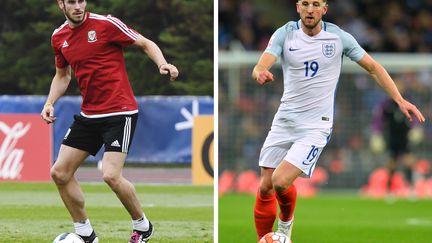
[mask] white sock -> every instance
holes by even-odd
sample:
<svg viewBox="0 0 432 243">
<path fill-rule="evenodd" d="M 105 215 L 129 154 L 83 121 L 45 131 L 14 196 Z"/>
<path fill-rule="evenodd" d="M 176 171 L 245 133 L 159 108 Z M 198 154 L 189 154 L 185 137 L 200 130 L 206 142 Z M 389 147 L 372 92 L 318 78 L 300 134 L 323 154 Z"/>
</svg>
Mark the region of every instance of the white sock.
<svg viewBox="0 0 432 243">
<path fill-rule="evenodd" d="M 283 225 L 287 226 L 291 225 L 294 219 L 294 216 L 291 220 L 287 221 L 283 221 L 280 219 L 279 218 L 279 223 Z"/>
<path fill-rule="evenodd" d="M 133 224 L 133 229 L 136 230 L 143 231 L 147 231 L 149 228 L 149 222 L 144 213 L 143 214 L 142 218 L 136 220 L 132 220 Z"/>
<path fill-rule="evenodd" d="M 83 236 L 90 236 L 93 231 L 93 229 L 89 220 L 89 219 L 84 220 L 86 221 L 74 222 L 75 232 L 77 234 Z"/>
</svg>

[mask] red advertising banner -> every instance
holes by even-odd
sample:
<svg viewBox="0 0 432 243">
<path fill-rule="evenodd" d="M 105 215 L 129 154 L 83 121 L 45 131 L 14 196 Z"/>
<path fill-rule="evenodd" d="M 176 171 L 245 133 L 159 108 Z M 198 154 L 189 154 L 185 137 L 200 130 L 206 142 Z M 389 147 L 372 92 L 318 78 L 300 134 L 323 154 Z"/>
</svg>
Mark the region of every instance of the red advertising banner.
<svg viewBox="0 0 432 243">
<path fill-rule="evenodd" d="M 52 159 L 52 130 L 51 126 L 46 124 L 40 117 L 40 115 L 30 114 L 0 114 L 0 181 L 50 181 L 50 170 Z"/>
</svg>

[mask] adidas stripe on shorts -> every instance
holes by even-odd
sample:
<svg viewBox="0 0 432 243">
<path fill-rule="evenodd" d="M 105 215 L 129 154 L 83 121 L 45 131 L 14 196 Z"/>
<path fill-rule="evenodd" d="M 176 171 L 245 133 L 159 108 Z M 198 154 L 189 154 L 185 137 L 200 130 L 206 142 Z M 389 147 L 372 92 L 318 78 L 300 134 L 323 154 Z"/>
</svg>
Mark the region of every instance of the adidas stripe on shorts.
<svg viewBox="0 0 432 243">
<path fill-rule="evenodd" d="M 103 144 L 105 148 L 105 152 L 119 152 L 128 153 L 130 144 L 131 144 L 138 117 L 137 113 L 132 115 L 122 115 L 99 118 L 88 118 L 81 115 L 74 115 L 74 121 L 64 137 L 63 144 L 75 148 L 89 152 L 92 156 L 95 156 Z"/>
<path fill-rule="evenodd" d="M 308 128 L 303 128 L 291 126 L 273 126 L 268 134 L 260 153 L 259 166 L 270 168 L 275 168 L 284 160 L 285 160 L 297 167 L 303 172 L 302 177 L 311 177 L 319 157 L 323 149 L 330 139 L 331 129 L 327 128 L 316 128 L 312 129 Z"/>
</svg>

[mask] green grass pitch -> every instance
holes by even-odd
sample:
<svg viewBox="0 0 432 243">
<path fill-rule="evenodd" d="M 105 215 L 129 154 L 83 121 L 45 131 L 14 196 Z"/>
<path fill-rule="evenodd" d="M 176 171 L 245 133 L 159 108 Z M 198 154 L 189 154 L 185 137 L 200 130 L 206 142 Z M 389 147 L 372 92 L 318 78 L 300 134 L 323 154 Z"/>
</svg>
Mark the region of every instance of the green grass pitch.
<svg viewBox="0 0 432 243">
<path fill-rule="evenodd" d="M 400 199 L 390 203 L 383 199 L 366 199 L 354 194 L 332 194 L 326 193 L 313 198 L 298 198 L 296 206 L 295 217 L 292 239 L 293 243 L 432 243 L 432 200 L 422 200 L 412 201 Z M 219 198 L 219 215 L 218 238 L 220 243 L 252 243 L 257 242 L 253 219 L 254 196 L 241 194 L 227 194 Z"/>
<path fill-rule="evenodd" d="M 200 243 L 213 242 L 213 187 L 193 186 L 136 185 L 137 193 L 146 214 L 155 226 L 155 232 L 151 242 L 174 243 Z M 39 243 L 50 242 L 60 233 L 74 231 L 71 219 L 59 196 L 54 183 L 18 183 L 0 182 L 0 243 L 35 242 Z M 128 214 L 112 191 L 104 184 L 88 184 L 82 183 L 82 187 L 86 198 L 86 208 L 92 224 L 98 235 L 101 243 L 108 243 L 127 242 L 130 236 L 131 228 L 131 221 Z"/>
</svg>

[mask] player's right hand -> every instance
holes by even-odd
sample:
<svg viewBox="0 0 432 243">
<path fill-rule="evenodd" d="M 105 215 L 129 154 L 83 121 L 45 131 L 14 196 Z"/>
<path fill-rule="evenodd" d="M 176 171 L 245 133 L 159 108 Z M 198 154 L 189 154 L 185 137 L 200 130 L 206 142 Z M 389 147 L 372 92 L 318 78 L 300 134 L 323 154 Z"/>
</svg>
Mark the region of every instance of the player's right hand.
<svg viewBox="0 0 432 243">
<path fill-rule="evenodd" d="M 46 103 L 48 104 L 45 104 L 41 113 L 41 116 L 44 121 L 48 124 L 53 123 L 56 119 L 56 117 L 54 115 L 54 108 L 52 104 Z"/>
<path fill-rule="evenodd" d="M 260 72 L 259 73 L 257 77 L 256 80 L 260 85 L 262 85 L 266 83 L 274 80 L 273 75 L 270 71 L 266 70 L 264 70 Z"/>
</svg>

